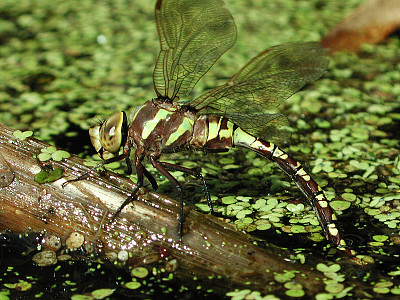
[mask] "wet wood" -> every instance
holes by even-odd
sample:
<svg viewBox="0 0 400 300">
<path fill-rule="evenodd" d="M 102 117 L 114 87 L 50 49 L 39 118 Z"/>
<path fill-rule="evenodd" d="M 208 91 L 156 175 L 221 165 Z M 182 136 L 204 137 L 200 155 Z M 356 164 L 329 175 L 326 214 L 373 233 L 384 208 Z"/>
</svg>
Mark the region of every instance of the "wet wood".
<svg viewBox="0 0 400 300">
<path fill-rule="evenodd" d="M 38 232 L 44 233 L 45 239 L 58 238 L 61 243 L 61 249 L 44 245 L 47 249 L 53 249 L 59 256 L 66 247 L 73 248 L 78 247 L 85 250 L 88 257 L 104 256 L 127 266 L 146 266 L 150 269 L 155 266 L 174 273 L 176 278 L 195 285 L 205 281 L 217 292 L 223 293 L 232 288 L 248 288 L 265 293 L 284 294 L 284 283 L 276 281 L 276 274 L 295 271 L 294 282 L 301 284 L 307 295 L 314 295 L 324 291 L 323 274 L 313 269 L 315 262 L 307 258 L 306 265 L 292 259 L 294 254 L 271 245 L 265 247 L 257 246 L 249 235 L 237 231 L 218 218 L 203 214 L 185 207 L 185 223 L 183 243 L 177 242 L 177 219 L 178 207 L 177 202 L 142 188 L 138 199 L 124 209 L 114 222 L 110 222 L 111 215 L 125 199 L 134 186 L 133 182 L 110 173 L 92 174 L 89 179 L 71 183 L 62 189 L 62 184 L 89 169 L 83 165 L 84 161 L 74 156 L 59 162 L 52 160 L 43 165 L 35 158 L 47 144 L 30 137 L 22 141 L 13 136 L 14 131 L 0 124 L 0 226 L 15 233 Z M 60 168 L 65 171 L 64 177 L 51 183 L 40 184 L 34 181 L 34 176 L 44 168 L 50 169 L 50 165 L 53 169 Z M 84 236 L 83 244 L 74 245 L 69 241 L 76 234 Z M 209 281 L 219 275 L 221 279 Z M 195 275 L 198 281 L 192 280 Z"/>
<path fill-rule="evenodd" d="M 359 52 L 361 44 L 375 44 L 380 42 L 397 29 L 400 28 L 400 0 L 367 0 L 358 7 L 323 38 L 321 42 L 324 47 L 329 48 L 331 53 L 339 51 Z"/>
</svg>

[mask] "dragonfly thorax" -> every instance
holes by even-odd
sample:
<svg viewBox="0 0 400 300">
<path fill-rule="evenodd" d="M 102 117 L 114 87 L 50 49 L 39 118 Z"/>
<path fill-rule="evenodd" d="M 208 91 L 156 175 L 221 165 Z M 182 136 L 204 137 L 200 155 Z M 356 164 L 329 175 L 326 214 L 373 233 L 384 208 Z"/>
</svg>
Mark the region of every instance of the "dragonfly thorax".
<svg viewBox="0 0 400 300">
<path fill-rule="evenodd" d="M 178 104 L 173 104 L 166 102 L 158 102 L 151 100 L 139 107 L 132 113 L 128 131 L 128 144 L 144 151 L 153 153 L 174 152 L 188 147 L 188 144 L 191 138 L 196 117 L 193 113 L 184 109 Z"/>
</svg>

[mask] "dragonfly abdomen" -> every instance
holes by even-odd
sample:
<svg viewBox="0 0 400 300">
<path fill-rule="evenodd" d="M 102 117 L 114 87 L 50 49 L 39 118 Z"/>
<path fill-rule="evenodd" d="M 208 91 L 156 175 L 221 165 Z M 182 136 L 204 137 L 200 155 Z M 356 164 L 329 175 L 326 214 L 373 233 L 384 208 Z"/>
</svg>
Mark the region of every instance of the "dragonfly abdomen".
<svg viewBox="0 0 400 300">
<path fill-rule="evenodd" d="M 313 208 L 326 236 L 328 240 L 330 240 L 341 250 L 351 255 L 355 255 L 353 251 L 347 248 L 344 240 L 340 238 L 338 230 L 335 223 L 337 219 L 336 215 L 331 208 L 327 199 L 320 187 L 305 170 L 299 162 L 291 157 L 277 146 L 272 143 L 259 138 L 255 137 L 238 127 L 233 134 L 233 146 L 238 146 L 247 148 L 255 152 L 261 156 L 272 161 L 292 179 L 306 197 L 308 201 Z"/>
<path fill-rule="evenodd" d="M 194 127 L 192 140 L 190 141 L 190 145 L 195 148 L 199 148 L 203 150 L 215 152 L 222 152 L 227 151 L 233 147 L 233 134 L 237 126 L 226 118 L 221 116 L 213 115 L 205 115 L 197 118 Z"/>
</svg>

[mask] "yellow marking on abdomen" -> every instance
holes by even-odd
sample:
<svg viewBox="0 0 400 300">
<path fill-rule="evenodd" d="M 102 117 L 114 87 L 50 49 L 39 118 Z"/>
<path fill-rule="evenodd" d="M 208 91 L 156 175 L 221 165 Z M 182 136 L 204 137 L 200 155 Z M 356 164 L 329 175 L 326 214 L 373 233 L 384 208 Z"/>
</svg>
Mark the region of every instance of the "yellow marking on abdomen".
<svg viewBox="0 0 400 300">
<path fill-rule="evenodd" d="M 286 160 L 289 156 L 286 154 L 284 154 L 280 156 L 281 159 Z"/>
<path fill-rule="evenodd" d="M 273 157 L 280 157 L 280 158 L 286 154 L 281 150 L 281 149 L 277 147 L 274 152 L 273 155 Z"/>
<path fill-rule="evenodd" d="M 207 141 L 209 141 L 218 137 L 218 134 L 222 118 L 221 117 L 218 121 L 218 123 L 216 122 L 210 122 L 208 128 L 209 126 L 209 131 Z"/>
<path fill-rule="evenodd" d="M 252 144 L 257 141 L 259 141 L 255 137 L 249 134 L 244 131 L 239 127 L 235 130 L 233 137 L 233 141 L 234 145 L 242 144 L 253 147 L 252 146 Z"/>
<path fill-rule="evenodd" d="M 173 114 L 173 112 L 168 111 L 164 109 L 160 109 L 152 120 L 147 121 L 144 126 L 142 133 L 142 138 L 145 139 L 148 137 L 155 128 L 159 122 L 161 120 L 166 119 L 168 115 Z"/>
<path fill-rule="evenodd" d="M 231 137 L 232 135 L 233 128 L 234 124 L 233 123 L 228 121 L 227 123 L 227 127 L 229 128 L 225 129 L 221 129 L 219 133 L 219 136 L 221 139 L 224 138 L 226 139 Z"/>
<path fill-rule="evenodd" d="M 298 175 L 304 177 L 302 176 L 308 175 L 306 171 L 302 168 L 300 170 L 299 168 L 295 175 Z M 297 165 L 300 166 L 300 164 Z"/>
<path fill-rule="evenodd" d="M 336 224 L 331 223 L 329 224 L 328 225 L 328 229 L 330 234 L 334 236 L 337 236 L 338 234 L 338 230 L 335 225 Z"/>
<path fill-rule="evenodd" d="M 176 131 L 171 134 L 167 140 L 165 144 L 167 146 L 171 145 L 173 143 L 181 136 L 187 131 L 189 131 L 190 135 L 193 131 L 193 129 L 194 121 L 188 118 L 184 118 L 182 121 L 182 122 L 176 130 Z"/>
<path fill-rule="evenodd" d="M 298 176 L 304 177 L 302 178 L 306 181 L 310 181 L 311 179 L 310 175 L 302 168 L 298 170 L 295 175 L 300 175 Z M 318 188 L 320 191 L 319 185 Z M 297 165 L 300 166 L 300 164 Z"/>
<path fill-rule="evenodd" d="M 328 205 L 327 201 L 322 200 L 318 200 L 320 201 L 318 202 L 321 207 L 323 208 L 327 208 L 328 206 Z"/>
<path fill-rule="evenodd" d="M 264 143 L 258 139 L 257 139 L 250 145 L 253 149 L 257 149 L 272 152 L 275 146 L 273 143 L 269 143 L 269 146 L 267 146 L 267 143 Z"/>
</svg>

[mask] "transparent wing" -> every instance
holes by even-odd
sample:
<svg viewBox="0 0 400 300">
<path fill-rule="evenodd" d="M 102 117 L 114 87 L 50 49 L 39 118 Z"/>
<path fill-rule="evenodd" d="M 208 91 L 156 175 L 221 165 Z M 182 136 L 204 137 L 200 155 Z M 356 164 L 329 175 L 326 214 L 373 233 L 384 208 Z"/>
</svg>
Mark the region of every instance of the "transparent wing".
<svg viewBox="0 0 400 300">
<path fill-rule="evenodd" d="M 233 45 L 236 39 L 236 28 L 233 18 L 221 0 L 178 0 L 174 1 L 158 0 L 156 4 L 155 15 L 157 28 L 159 36 L 161 49 L 157 59 L 153 75 L 154 87 L 158 96 L 167 97 L 173 100 L 179 93 L 180 97 L 188 96 L 200 78 L 205 74 L 221 55 Z"/>
<path fill-rule="evenodd" d="M 216 114 L 226 116 L 245 130 L 260 137 L 269 138 L 275 134 L 283 134 L 276 126 L 279 125 L 286 126 L 284 115 L 270 114 L 273 109 L 300 89 L 306 84 L 314 81 L 323 75 L 329 63 L 325 50 L 316 42 L 299 42 L 276 46 L 264 51 L 254 58 L 233 76 L 226 84 L 216 87 L 190 102 L 186 103 L 187 106 L 195 108 L 199 114 Z M 264 130 L 273 130 L 268 132 Z"/>
<path fill-rule="evenodd" d="M 289 124 L 288 120 L 286 116 L 282 114 L 251 114 L 253 115 L 236 113 L 237 114 L 226 114 L 225 116 L 241 128 L 247 132 L 257 137 L 259 137 L 272 142 L 281 142 L 286 140 L 290 137 Z"/>
</svg>

